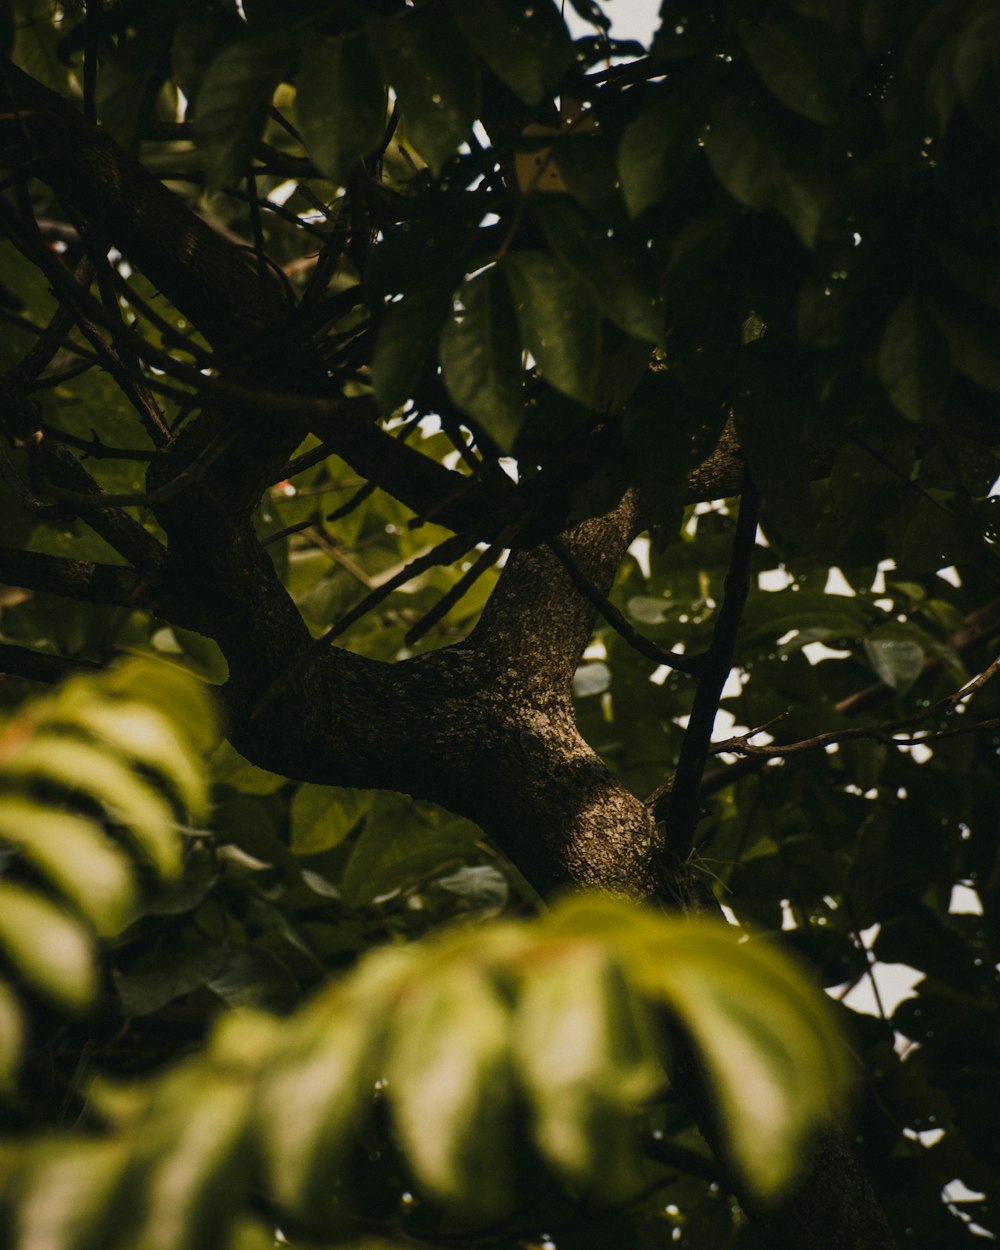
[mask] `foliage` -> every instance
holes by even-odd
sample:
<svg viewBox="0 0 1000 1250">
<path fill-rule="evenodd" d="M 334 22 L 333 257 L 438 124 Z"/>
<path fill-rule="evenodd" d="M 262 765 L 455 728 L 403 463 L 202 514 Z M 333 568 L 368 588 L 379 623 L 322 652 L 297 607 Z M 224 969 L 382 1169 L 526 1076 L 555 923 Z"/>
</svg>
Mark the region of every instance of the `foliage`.
<svg viewBox="0 0 1000 1250">
<path fill-rule="evenodd" d="M 37 701 L 6 724 L 0 739 L 0 845 L 6 866 L 0 888 L 0 947 L 21 978 L 64 1010 L 78 1013 L 92 1006 L 98 990 L 97 938 L 112 939 L 137 916 L 141 875 L 162 881 L 179 877 L 183 852 L 177 816 L 204 817 L 208 790 L 195 750 L 215 738 L 213 708 L 188 676 L 139 661 L 119 666 L 106 678 L 78 677 L 64 685 L 55 696 Z M 11 984 L 0 981 L 0 1075 L 7 1090 L 13 1087 L 23 1028 Z"/>
<path fill-rule="evenodd" d="M 600 1202 L 630 1197 L 640 1168 L 635 1121 L 666 1084 L 664 1007 L 690 1036 L 712 1078 L 735 1164 L 755 1191 L 771 1198 L 797 1173 L 802 1147 L 818 1124 L 837 1112 L 848 1073 L 835 1022 L 787 957 L 758 943 L 744 947 L 729 927 L 640 914 L 629 904 L 581 897 L 561 903 L 540 921 L 458 927 L 421 941 L 375 949 L 285 1020 L 242 1006 L 219 1019 L 204 1050 L 152 1081 L 119 1087 L 95 1081 L 87 1093 L 88 1117 L 105 1121 L 104 1134 L 9 1146 L 1 1193 L 17 1246 L 158 1245 L 181 1248 L 215 1245 L 252 1218 L 247 1192 L 270 1204 L 274 1220 L 319 1232 L 351 1227 L 350 1158 L 384 1101 L 389 1105 L 401 1158 L 428 1199 L 471 1223 L 511 1212 L 515 1161 L 531 1149 L 571 1191 Z M 214 739 L 211 708 L 203 692 L 184 674 L 138 660 L 98 677 L 75 678 L 54 696 L 34 703 L 3 732 L 4 783 L 2 826 L 12 847 L 61 886 L 99 935 L 111 939 L 137 911 L 135 873 L 101 823 L 128 831 L 158 876 L 178 877 L 181 840 L 149 776 L 195 813 L 204 808 L 205 782 L 196 747 Z M 2 938 L 12 971 L 70 1012 L 94 1006 L 96 985 L 93 940 L 81 924 L 35 889 L 3 881 Z M 10 1087 L 19 1027 L 5 987 L 0 1046 Z M 152 1009 L 118 978 L 123 1010 Z M 99 804 L 99 815 L 70 814 L 71 801 Z M 54 783 L 63 791 L 45 804 L 31 792 Z"/>
<path fill-rule="evenodd" d="M 483 949 L 558 883 L 599 884 L 674 905 L 692 874 L 754 936 L 794 950 L 847 1017 L 863 1080 L 852 1142 L 900 1240 L 917 1247 L 964 1247 L 996 1226 L 998 697 L 994 683 L 959 693 L 1000 651 L 997 559 L 1000 219 L 997 208 L 1000 25 L 993 0 L 665 0 L 649 47 L 617 42 L 597 4 L 479 0 L 53 4 L 0 3 L 0 35 L 13 63 L 0 74 L 2 398 L 0 668 L 48 680 L 71 664 L 151 652 L 220 686 L 232 740 L 214 753 L 211 828 L 186 835 L 182 877 L 161 890 L 125 840 L 134 922 L 124 933 L 62 861 L 32 867 L 33 899 L 65 891 L 73 924 L 96 923 L 110 980 L 84 1019 L 35 1000 L 10 1130 L 26 1134 L 93 1115 L 92 1139 L 41 1146 L 23 1210 L 58 1192 L 67 1219 L 98 1230 L 104 1190 L 141 1169 L 128 1144 L 151 1096 L 177 1108 L 193 1089 L 218 1092 L 219 1151 L 190 1171 L 216 1197 L 241 1151 L 244 1100 L 267 1050 L 301 1026 L 332 976 L 362 977 L 370 950 L 464 918 Z M 415 1179 L 382 1119 L 392 1087 L 366 1113 L 349 1186 L 374 1231 L 515 1245 L 551 1230 L 561 1249 L 603 1244 L 754 1245 L 731 1160 L 705 1167 L 707 1122 L 682 1082 L 650 1102 L 632 1201 L 590 1207 L 550 1173 L 487 1229 L 442 1224 L 431 1171 Z M 743 570 L 731 556 L 746 468 L 762 498 L 759 537 Z M 727 680 L 712 745 L 692 712 L 712 650 Z M 576 627 L 577 597 L 551 550 L 561 551 L 603 611 Z M 263 1245 L 274 1211 L 244 1212 L 237 1245 Z M 162 794 L 130 748 L 109 755 L 146 793 Z M 681 868 L 632 871 L 655 857 L 652 812 Z M 742 574 L 751 591 L 727 642 L 719 622 Z M 722 1111 L 737 1163 L 755 1121 Z M 89 1083 L 92 1065 L 138 1089 L 134 1102 Z M 607 520 L 629 486 L 639 492 L 635 524 Z M 888 965 L 912 969 L 913 989 L 895 1002 Z M 684 780 L 677 803 L 662 788 L 675 767 Z M 21 685 L 3 682 L 0 699 L 17 710 Z M 741 1018 L 727 1010 L 705 1046 Z"/>
</svg>

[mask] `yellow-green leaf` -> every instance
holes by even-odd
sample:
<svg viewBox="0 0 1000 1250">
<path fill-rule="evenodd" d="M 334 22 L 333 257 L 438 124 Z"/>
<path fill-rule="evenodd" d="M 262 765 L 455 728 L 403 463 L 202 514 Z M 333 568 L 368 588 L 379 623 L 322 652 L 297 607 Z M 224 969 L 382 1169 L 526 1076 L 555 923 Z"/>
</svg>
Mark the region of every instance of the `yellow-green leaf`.
<svg viewBox="0 0 1000 1250">
<path fill-rule="evenodd" d="M 97 987 L 97 975 L 91 941 L 80 925 L 55 905 L 24 888 L 7 882 L 0 882 L 0 946 L 24 977 L 39 990 L 65 1007 L 79 1011 L 91 1002 Z"/>
<path fill-rule="evenodd" d="M 5 765 L 5 774 L 32 782 L 40 780 L 56 784 L 94 799 L 126 827 L 146 852 L 164 877 L 174 876 L 181 864 L 181 841 L 169 803 L 146 784 L 127 765 L 96 745 L 57 734 L 39 733 L 22 747 Z"/>
<path fill-rule="evenodd" d="M 128 857 L 94 822 L 63 810 L 48 808 L 30 799 L 8 795 L 0 797 L 0 838 L 16 846 L 87 918 L 100 935 L 119 933 L 134 917 L 136 895 L 133 874 Z"/>
</svg>

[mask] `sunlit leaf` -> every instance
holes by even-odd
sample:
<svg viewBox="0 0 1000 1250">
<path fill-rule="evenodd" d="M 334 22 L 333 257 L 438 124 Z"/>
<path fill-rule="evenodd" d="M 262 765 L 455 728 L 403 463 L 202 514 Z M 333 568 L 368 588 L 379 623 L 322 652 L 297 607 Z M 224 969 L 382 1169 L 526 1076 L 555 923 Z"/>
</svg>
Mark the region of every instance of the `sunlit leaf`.
<svg viewBox="0 0 1000 1250">
<path fill-rule="evenodd" d="M 133 918 L 137 899 L 133 872 L 127 855 L 94 823 L 82 817 L 14 796 L 2 796 L 0 800 L 0 839 L 16 847 L 63 892 L 90 922 L 99 934 L 108 935 L 117 933 Z"/>
<path fill-rule="evenodd" d="M 342 842 L 368 811 L 372 800 L 371 792 L 301 784 L 292 801 L 290 811 L 292 850 L 297 855 L 309 855 L 328 850 Z"/>
<path fill-rule="evenodd" d="M 279 1061 L 267 1072 L 258 1093 L 254 1114 L 267 1172 L 277 1197 L 293 1211 L 324 1210 L 330 1202 L 330 1176 L 351 1145 L 355 1133 L 371 1109 L 375 1082 L 383 1076 L 387 1007 L 414 968 L 413 954 L 404 948 L 371 953 L 359 970 L 351 989 L 332 987 L 324 991 L 302 1011 Z"/>
<path fill-rule="evenodd" d="M 595 945 L 579 941 L 561 951 L 556 944 L 550 954 L 541 956 L 522 984 L 514 1025 L 514 1048 L 519 1070 L 530 1096 L 536 1141 L 542 1153 L 575 1186 L 612 1198 L 627 1194 L 635 1175 L 634 1130 L 629 1117 L 666 1080 L 652 1044 L 652 1030 L 644 1008 L 612 955 Z"/>
<path fill-rule="evenodd" d="M 130 1142 L 124 1138 L 101 1140 L 50 1140 L 38 1144 L 27 1157 L 24 1171 L 19 1178 L 20 1200 L 16 1223 L 18 1247 L 26 1250 L 75 1250 L 106 1245 L 113 1228 L 113 1201 L 119 1188 L 128 1158 Z"/>
<path fill-rule="evenodd" d="M 29 983 L 61 1005 L 72 1010 L 80 1010 L 90 1003 L 97 989 L 97 975 L 91 943 L 86 932 L 62 910 L 36 894 L 18 885 L 0 881 L 0 947 Z"/>
<path fill-rule="evenodd" d="M 487 1216 L 503 1209 L 509 1199 L 505 1162 L 507 1134 L 511 1117 L 509 1008 L 482 969 L 471 962 L 430 971 L 426 978 L 411 985 L 401 997 L 393 1020 L 392 1039 L 386 1059 L 389 1098 L 406 1151 L 417 1176 L 431 1190 L 460 1209 Z"/>
<path fill-rule="evenodd" d="M 870 636 L 864 640 L 865 653 L 878 677 L 898 693 L 905 693 L 920 676 L 926 657 L 923 649 L 915 639 L 884 633 Z"/>
<path fill-rule="evenodd" d="M 24 1038 L 23 1022 L 17 998 L 9 986 L 0 980 L 0 1094 L 7 1094 L 13 1089 L 15 1077 L 21 1057 Z"/>
<path fill-rule="evenodd" d="M 97 801 L 134 836 L 162 876 L 176 875 L 181 863 L 181 841 L 170 804 L 136 776 L 126 764 L 96 745 L 62 736 L 39 735 L 24 746 L 4 767 L 9 777 L 27 780 L 40 779 L 63 787 L 69 792 L 85 795 Z"/>
<path fill-rule="evenodd" d="M 730 1154 L 751 1188 L 763 1196 L 774 1195 L 795 1175 L 802 1161 L 802 1149 L 817 1125 L 830 1118 L 841 1102 L 847 1081 L 846 1056 L 827 1003 L 783 954 L 761 942 L 741 942 L 739 931 L 720 923 L 671 920 L 648 912 L 637 913 L 626 931 L 621 925 L 621 906 L 609 900 L 584 898 L 568 902 L 550 920 L 554 933 L 584 933 L 593 939 L 620 934 L 622 956 L 636 985 L 650 998 L 668 1004 L 688 1031 L 711 1082 Z"/>
</svg>

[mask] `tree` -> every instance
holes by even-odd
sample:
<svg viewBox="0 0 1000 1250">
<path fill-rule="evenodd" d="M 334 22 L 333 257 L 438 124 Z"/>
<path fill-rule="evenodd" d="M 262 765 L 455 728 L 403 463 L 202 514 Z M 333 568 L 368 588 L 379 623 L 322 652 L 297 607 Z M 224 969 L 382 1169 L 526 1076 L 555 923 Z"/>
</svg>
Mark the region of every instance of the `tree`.
<svg viewBox="0 0 1000 1250">
<path fill-rule="evenodd" d="M 655 1196 L 599 1221 L 545 1192 L 560 1246 L 661 1237 L 664 1208 L 692 1245 L 890 1246 L 869 1182 L 905 1244 L 958 1247 L 989 1227 L 996 1172 L 996 692 L 988 685 L 1000 622 L 996 596 L 998 229 L 996 171 L 1000 22 L 989 0 L 664 4 L 651 47 L 616 44 L 597 5 L 573 0 L 594 34 L 572 41 L 555 4 L 514 0 L 62 5 L 7 3 L 0 131 L 4 159 L 3 530 L 3 671 L 43 682 L 129 651 L 159 651 L 221 686 L 229 743 L 215 759 L 214 839 L 195 840 L 176 890 L 151 897 L 133 938 L 110 952 L 118 996 L 86 1026 L 63 1027 L 35 1055 L 18 1114 L 24 1128 L 73 1112 L 92 1051 L 121 1075 L 140 1074 L 201 1037 L 218 999 L 288 1008 L 324 974 L 391 932 L 417 935 L 456 911 L 529 910 L 562 886 L 590 887 L 694 914 L 727 906 L 750 932 L 781 933 L 825 988 L 875 980 L 875 961 L 906 963 L 925 975 L 914 998 L 852 1025 L 862 1089 L 852 1145 L 830 1130 L 779 1207 L 760 1211 L 734 1171 L 698 1051 L 677 1043 L 674 1104 L 659 1106 Z M 384 1213 L 400 1173 L 374 1162 L 356 1181 L 362 1206 Z M 45 1064 L 71 1085 L 58 1099 L 41 1087 Z M 712 739 L 720 707 L 735 717 L 729 740 Z M 458 1234 L 414 1224 L 432 1245 Z M 540 1224 L 498 1230 L 513 1245 Z"/>
</svg>

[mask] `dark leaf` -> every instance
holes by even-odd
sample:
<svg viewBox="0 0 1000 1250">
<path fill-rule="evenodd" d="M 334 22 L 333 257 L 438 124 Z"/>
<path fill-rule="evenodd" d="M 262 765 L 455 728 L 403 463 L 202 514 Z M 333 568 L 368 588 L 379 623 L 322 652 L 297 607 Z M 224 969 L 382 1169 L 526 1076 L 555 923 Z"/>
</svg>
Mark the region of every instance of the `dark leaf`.
<svg viewBox="0 0 1000 1250">
<path fill-rule="evenodd" d="M 367 40 L 363 34 L 351 37 L 318 39 L 303 47 L 299 69 L 295 76 L 297 120 L 313 160 L 323 173 L 335 183 L 344 184 L 353 167 L 380 144 L 385 129 L 387 95 Z"/>
<path fill-rule="evenodd" d="M 265 37 L 244 37 L 232 43 L 216 56 L 205 75 L 199 92 L 194 125 L 196 141 L 205 158 L 210 191 L 237 184 L 245 173 L 255 146 L 263 133 L 275 88 L 289 77 L 299 51 L 290 36 L 271 34 Z"/>
<path fill-rule="evenodd" d="M 677 186 L 697 149 L 697 139 L 705 119 L 707 103 L 706 93 L 688 82 L 675 85 L 669 83 L 650 86 L 639 112 L 623 131 L 618 153 L 618 166 L 623 194 L 631 216 L 635 217 L 665 197 Z"/>
<path fill-rule="evenodd" d="M 502 450 L 509 451 L 525 419 L 521 367 L 521 350 L 514 310 L 507 287 L 498 268 L 495 267 L 466 281 L 457 294 L 453 312 L 441 336 L 440 355 L 445 384 L 454 402 L 476 420 Z"/>
<path fill-rule="evenodd" d="M 596 392 L 600 354 L 600 318 L 589 289 L 557 259 L 542 252 L 519 251 L 508 253 L 502 264 L 502 270 L 510 287 L 524 346 L 533 356 L 543 377 L 553 386 L 584 404 L 593 404 Z"/>
<path fill-rule="evenodd" d="M 779 8 L 760 20 L 749 15 L 737 23 L 739 37 L 757 73 L 774 96 L 790 109 L 815 122 L 826 124 L 834 123 L 842 113 L 860 66 L 860 60 L 854 48 L 829 25 Z"/>
<path fill-rule="evenodd" d="M 448 10 L 433 4 L 405 10 L 393 18 L 371 18 L 368 33 L 386 81 L 397 93 L 407 137 L 434 172 L 438 171 L 446 158 L 466 139 L 478 109 L 478 74 L 469 47 Z"/>
<path fill-rule="evenodd" d="M 556 85 L 572 61 L 572 48 L 565 25 L 552 0 L 452 0 L 451 9 L 468 40 L 490 68 L 514 93 L 529 104 L 538 104 Z"/>
<path fill-rule="evenodd" d="M 591 298 L 611 321 L 628 334 L 651 343 L 661 342 L 664 330 L 662 311 L 640 255 L 611 237 L 612 232 L 595 224 L 563 197 L 549 196 L 535 202 L 534 210 L 553 252 L 574 274 L 579 281 L 589 286 Z"/>
<path fill-rule="evenodd" d="M 939 416 L 943 408 L 950 381 L 951 363 L 947 345 L 933 316 L 923 303 L 911 295 L 901 301 L 886 324 L 878 353 L 878 374 L 884 388 L 897 410 L 912 421 L 931 421 Z"/>
</svg>

